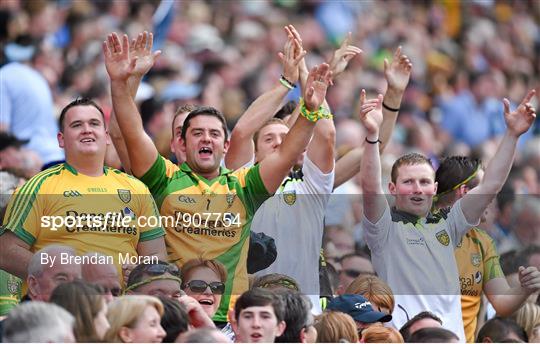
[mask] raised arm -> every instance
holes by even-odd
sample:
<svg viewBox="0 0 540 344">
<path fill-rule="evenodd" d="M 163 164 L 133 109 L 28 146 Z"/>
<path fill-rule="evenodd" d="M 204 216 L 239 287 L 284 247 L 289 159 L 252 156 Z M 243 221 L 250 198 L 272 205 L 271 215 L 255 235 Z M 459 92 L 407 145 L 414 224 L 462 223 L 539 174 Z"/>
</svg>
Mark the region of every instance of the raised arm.
<svg viewBox="0 0 540 344">
<path fill-rule="evenodd" d="M 304 92 L 304 103 L 301 115 L 297 119 L 293 126 L 275 152 L 274 152 L 261 161 L 260 166 L 260 174 L 266 188 L 271 193 L 275 192 L 296 161 L 299 156 L 303 152 L 310 140 L 316 121 L 321 118 L 319 110 L 326 95 L 327 88 L 332 82 L 331 78 L 332 74 L 327 63 L 322 65 L 313 67 L 309 74 Z"/>
<path fill-rule="evenodd" d="M 380 219 L 388 205 L 383 191 L 381 179 L 381 167 L 379 149 L 378 145 L 380 144 L 379 137 L 381 124 L 383 120 L 382 107 L 383 96 L 379 95 L 376 104 L 370 103 L 362 105 L 361 110 L 360 119 L 367 131 L 366 140 L 364 144 L 364 153 L 361 162 L 360 174 L 361 178 L 361 185 L 363 193 L 363 201 L 364 215 L 370 223 L 376 223 Z"/>
<path fill-rule="evenodd" d="M 161 52 L 152 53 L 151 49 L 153 41 L 153 33 L 144 32 L 139 34 L 137 38 L 132 40 L 129 50 L 131 58 L 137 58 L 137 61 L 133 75 L 128 78 L 128 87 L 130 95 L 134 100 L 143 77 L 153 66 L 154 60 L 159 54 Z M 114 112 L 112 110 L 109 126 L 109 134 L 119 157 L 124 170 L 127 173 L 131 173 L 131 164 L 128 151 Z M 150 45 L 150 49 L 146 48 Z"/>
<path fill-rule="evenodd" d="M 406 55 L 401 54 L 401 47 L 398 47 L 390 64 L 385 58 L 384 63 L 384 73 L 387 84 L 387 90 L 384 96 L 382 113 L 383 113 L 383 121 L 381 125 L 379 151 L 381 155 L 389 142 L 397 119 L 402 98 L 409 81 L 412 68 L 412 64 Z M 336 162 L 334 188 L 336 188 L 351 178 L 359 172 L 360 168 L 360 162 L 362 155 L 363 147 L 357 147 L 349 152 Z M 365 90 L 361 98 L 361 107 L 363 104 L 362 99 L 365 99 Z"/>
<path fill-rule="evenodd" d="M 315 128 L 313 138 L 309 144 L 307 154 L 310 160 L 324 173 L 329 173 L 334 169 L 335 161 L 334 157 L 335 139 L 336 133 L 333 118 L 323 119 L 318 121 Z M 350 60 L 356 56 L 362 53 L 361 49 L 355 46 L 349 44 L 351 39 L 351 32 L 342 43 L 340 47 L 335 51 L 329 64 L 334 80 L 345 70 Z M 323 107 L 328 107 L 328 103 L 324 102 Z"/>
<path fill-rule="evenodd" d="M 225 160 L 227 168 L 234 170 L 240 168 L 252 159 L 254 154 L 254 148 L 253 136 L 265 123 L 275 115 L 289 90 L 290 89 L 279 81 L 276 86 L 269 91 L 264 93 L 260 96 L 251 104 L 235 126 L 231 134 L 230 145 Z M 283 77 L 288 81 L 294 84 L 298 79 L 298 65 L 300 60 L 305 56 L 305 52 L 302 47 L 300 42 L 296 40 L 291 31 L 292 24 L 284 28 L 288 37 L 282 54 L 280 51 L 279 56 L 283 64 Z"/>
<path fill-rule="evenodd" d="M 511 112 L 508 99 L 503 99 L 504 107 L 504 115 L 507 129 L 499 145 L 496 153 L 485 170 L 485 174 L 481 183 L 465 195 L 461 200 L 461 208 L 466 219 L 470 223 L 477 223 L 486 208 L 496 195 L 501 189 L 507 178 L 513 163 L 517 141 L 521 135 L 527 131 L 532 125 L 536 117 L 535 110 L 529 102 L 535 94 L 535 90 L 528 91 L 528 93 L 515 111 Z"/>
<path fill-rule="evenodd" d="M 127 35 L 123 35 L 121 42 L 117 34 L 113 33 L 107 37 L 107 41 L 103 43 L 103 49 L 107 71 L 111 80 L 111 91 L 113 107 L 119 127 L 126 145 L 133 175 L 140 177 L 145 174 L 156 160 L 159 154 L 152 140 L 145 131 L 143 125 L 142 120 L 133 98 L 130 93 L 129 79 L 139 76 L 144 66 L 151 65 L 160 52 L 152 53 L 152 40 L 146 40 L 144 46 L 141 42 L 141 48 L 144 53 L 142 56 L 131 56 L 129 50 L 129 43 Z"/>
</svg>

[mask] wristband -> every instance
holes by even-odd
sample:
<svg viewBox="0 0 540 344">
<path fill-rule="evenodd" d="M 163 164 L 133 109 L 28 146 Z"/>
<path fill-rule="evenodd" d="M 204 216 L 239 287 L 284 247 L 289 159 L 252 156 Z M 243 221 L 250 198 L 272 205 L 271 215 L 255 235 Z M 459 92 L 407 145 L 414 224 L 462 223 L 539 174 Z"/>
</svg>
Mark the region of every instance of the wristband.
<svg viewBox="0 0 540 344">
<path fill-rule="evenodd" d="M 282 74 L 281 73 L 280 83 L 286 87 L 290 89 L 296 88 L 296 85 L 290 81 Z"/>
<path fill-rule="evenodd" d="M 280 78 L 279 81 L 283 86 L 290 90 L 294 89 L 294 87 L 290 85 L 287 81 L 282 78 Z"/>
<path fill-rule="evenodd" d="M 387 110 L 393 112 L 399 112 L 399 108 L 394 108 L 387 106 L 383 101 L 382 106 Z"/>
<path fill-rule="evenodd" d="M 304 98 L 300 98 L 300 115 L 301 115 L 308 120 L 312 122 L 316 122 L 320 119 L 332 119 L 333 117 L 329 110 L 321 106 L 316 110 L 314 111 L 310 111 L 305 107 L 305 103 L 303 99 Z"/>
<path fill-rule="evenodd" d="M 382 143 L 383 142 L 379 139 L 375 140 L 377 141 L 372 141 L 368 140 L 367 136 L 365 139 L 365 140 L 367 143 L 372 144 Z"/>
</svg>

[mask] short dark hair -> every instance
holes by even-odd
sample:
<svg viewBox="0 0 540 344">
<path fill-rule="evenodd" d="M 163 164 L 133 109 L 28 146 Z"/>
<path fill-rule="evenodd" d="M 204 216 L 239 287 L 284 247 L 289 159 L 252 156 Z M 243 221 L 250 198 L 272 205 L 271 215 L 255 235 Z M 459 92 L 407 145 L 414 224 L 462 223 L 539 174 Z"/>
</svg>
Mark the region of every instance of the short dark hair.
<svg viewBox="0 0 540 344">
<path fill-rule="evenodd" d="M 431 160 L 423 155 L 418 153 L 409 153 L 397 159 L 394 163 L 391 170 L 391 180 L 394 184 L 397 180 L 398 172 L 398 168 L 404 165 L 415 165 L 426 164 L 433 167 Z"/>
<path fill-rule="evenodd" d="M 411 335 L 406 342 L 421 343 L 436 343 L 434 342 L 443 343 L 450 343 L 455 341 L 459 341 L 459 337 L 455 334 L 447 329 L 441 328 L 422 328 Z"/>
<path fill-rule="evenodd" d="M 172 134 L 174 138 L 174 132 L 175 128 L 174 127 L 174 123 L 177 117 L 182 114 L 185 113 L 189 113 L 197 109 L 197 106 L 193 104 L 185 104 L 179 107 L 178 107 L 175 113 L 171 123 L 172 129 Z"/>
<path fill-rule="evenodd" d="M 508 318 L 496 317 L 491 319 L 484 324 L 478 333 L 477 342 L 483 342 L 486 338 L 490 338 L 492 342 L 502 342 L 506 340 L 512 332 L 513 333 L 525 342 L 528 342 L 528 337 L 524 329 L 519 326 L 515 321 Z"/>
<path fill-rule="evenodd" d="M 238 322 L 241 311 L 247 308 L 257 306 L 263 307 L 266 306 L 272 306 L 276 317 L 279 322 L 283 321 L 284 317 L 284 310 L 283 303 L 279 297 L 273 292 L 269 290 L 260 288 L 253 288 L 243 293 L 236 301 L 234 310 L 235 312 L 235 318 Z"/>
<path fill-rule="evenodd" d="M 104 113 L 102 109 L 97 103 L 90 99 L 88 98 L 82 97 L 74 100 L 64 107 L 61 112 L 59 118 L 59 126 L 60 132 L 63 132 L 63 127 L 65 116 L 68 110 L 73 107 L 78 106 L 92 106 L 96 108 L 100 113 L 101 114 L 104 121 L 104 126 L 105 124 L 105 117 Z"/>
<path fill-rule="evenodd" d="M 182 129 L 181 138 L 185 141 L 187 130 L 189 129 L 191 120 L 196 117 L 201 115 L 210 116 L 217 118 L 221 122 L 224 133 L 225 141 L 227 141 L 228 137 L 227 125 L 225 118 L 221 112 L 215 108 L 206 106 L 202 106 L 197 108 L 189 113 L 184 122 Z"/>
<path fill-rule="evenodd" d="M 463 156 L 451 156 L 442 160 L 435 174 L 435 181 L 438 183 L 437 194 L 444 194 L 452 191 L 452 189 L 466 181 L 465 185 L 471 187 L 475 187 L 475 178 L 471 178 L 478 170 L 481 166 L 481 161 L 478 159 L 474 159 Z"/>
<path fill-rule="evenodd" d="M 408 342 L 408 338 L 411 336 L 410 329 L 414 323 L 424 319 L 432 319 L 438 322 L 442 325 L 442 320 L 436 315 L 428 311 L 422 311 L 406 322 L 399 330 L 403 338 L 406 342 Z"/>
<path fill-rule="evenodd" d="M 256 278 L 253 282 L 252 288 L 257 288 L 272 289 L 269 287 L 281 287 L 289 290 L 300 291 L 300 287 L 297 281 L 293 278 L 287 275 L 276 273 L 272 273 L 263 275 Z"/>
<path fill-rule="evenodd" d="M 178 335 L 188 331 L 189 327 L 189 319 L 187 311 L 184 305 L 181 304 L 178 300 L 163 296 L 157 296 L 162 303 L 164 308 L 164 312 L 161 318 L 161 326 L 166 331 L 166 335 L 162 342 L 169 343 L 174 343 Z"/>
<path fill-rule="evenodd" d="M 257 143 L 261 130 L 266 127 L 273 124 L 280 124 L 289 127 L 288 125 L 283 119 L 274 117 L 275 118 L 272 118 L 266 122 L 254 133 L 253 138 L 254 145 L 256 152 L 258 149 Z"/>
<path fill-rule="evenodd" d="M 313 319 L 311 313 L 311 303 L 309 299 L 301 293 L 285 289 L 279 289 L 274 292 L 280 297 L 284 305 L 284 320 L 287 325 L 285 330 L 281 336 L 275 338 L 275 343 L 296 343 L 300 342 L 300 334 L 301 330 L 309 326 L 313 325 Z"/>
</svg>

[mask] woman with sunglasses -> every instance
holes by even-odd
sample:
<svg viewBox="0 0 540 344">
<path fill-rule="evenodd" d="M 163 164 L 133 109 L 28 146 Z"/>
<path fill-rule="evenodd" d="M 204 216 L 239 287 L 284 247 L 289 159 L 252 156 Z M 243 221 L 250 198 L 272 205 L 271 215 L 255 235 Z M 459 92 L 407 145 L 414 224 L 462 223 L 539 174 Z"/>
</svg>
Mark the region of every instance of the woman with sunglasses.
<svg viewBox="0 0 540 344">
<path fill-rule="evenodd" d="M 187 295 L 192 297 L 199 302 L 206 313 L 209 317 L 213 317 L 219 307 L 222 296 L 225 290 L 225 282 L 227 279 L 227 272 L 224 265 L 218 261 L 214 260 L 206 260 L 198 258 L 187 261 L 181 268 L 184 282 L 182 288 Z"/>
</svg>

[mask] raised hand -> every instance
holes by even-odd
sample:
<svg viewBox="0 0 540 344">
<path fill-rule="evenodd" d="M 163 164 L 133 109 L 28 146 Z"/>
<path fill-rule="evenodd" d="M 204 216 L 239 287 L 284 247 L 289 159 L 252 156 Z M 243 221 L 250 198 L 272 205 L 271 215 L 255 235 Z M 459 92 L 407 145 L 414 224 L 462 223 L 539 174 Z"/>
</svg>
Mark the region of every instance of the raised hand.
<svg viewBox="0 0 540 344">
<path fill-rule="evenodd" d="M 131 58 L 129 54 L 129 43 L 127 35 L 122 35 L 122 43 L 115 32 L 108 35 L 107 40 L 102 43 L 102 48 L 105 59 L 105 66 L 111 80 L 127 80 L 133 73 L 138 58 Z"/>
<path fill-rule="evenodd" d="M 349 45 L 351 40 L 351 32 L 349 32 L 347 36 L 339 48 L 335 51 L 329 64 L 334 78 L 343 72 L 346 68 L 350 60 L 357 55 L 362 54 L 363 51 L 359 48 L 353 45 Z"/>
<path fill-rule="evenodd" d="M 401 54 L 401 46 L 396 49 L 391 62 L 389 63 L 387 59 L 384 59 L 384 74 L 388 84 L 388 88 L 403 92 L 404 92 L 407 85 L 409 81 L 412 67 L 412 64 L 409 59 L 406 55 Z"/>
<path fill-rule="evenodd" d="M 312 111 L 318 110 L 325 98 L 328 86 L 333 84 L 332 79 L 332 73 L 328 64 L 324 63 L 319 66 L 314 66 L 309 73 L 304 91 L 304 102 L 307 110 Z"/>
<path fill-rule="evenodd" d="M 540 290 L 540 273 L 536 267 L 532 266 L 526 268 L 522 266 L 519 267 L 518 276 L 521 287 L 532 293 Z"/>
<path fill-rule="evenodd" d="M 146 31 L 142 32 L 144 33 L 139 33 L 138 37 L 132 40 L 131 44 L 129 47 L 129 52 L 130 58 L 136 58 L 136 64 L 134 69 L 132 72 L 133 76 L 140 77 L 144 76 L 153 66 L 156 59 L 161 53 L 161 51 L 152 52 L 153 42 L 153 34 Z"/>
<path fill-rule="evenodd" d="M 283 64 L 283 74 L 286 79 L 294 84 L 298 80 L 299 76 L 299 65 L 300 61 L 304 59 L 306 52 L 303 48 L 301 39 L 299 35 L 292 25 L 289 25 L 284 28 L 287 35 L 287 41 L 284 47 L 284 51 L 279 53 L 278 55 L 281 60 Z"/>
<path fill-rule="evenodd" d="M 504 98 L 503 102 L 504 106 L 504 116 L 508 131 L 512 134 L 518 137 L 527 131 L 532 125 L 536 117 L 535 109 L 530 102 L 532 98 L 536 93 L 534 89 L 531 89 L 516 109 L 512 112 L 510 112 L 510 103 L 508 99 Z"/>
<path fill-rule="evenodd" d="M 360 103 L 361 105 L 359 118 L 369 134 L 379 134 L 379 130 L 381 125 L 383 121 L 382 106 L 383 96 L 379 93 L 378 98 L 374 99 L 366 100 L 366 93 L 364 89 L 362 89 L 360 97 Z"/>
</svg>

